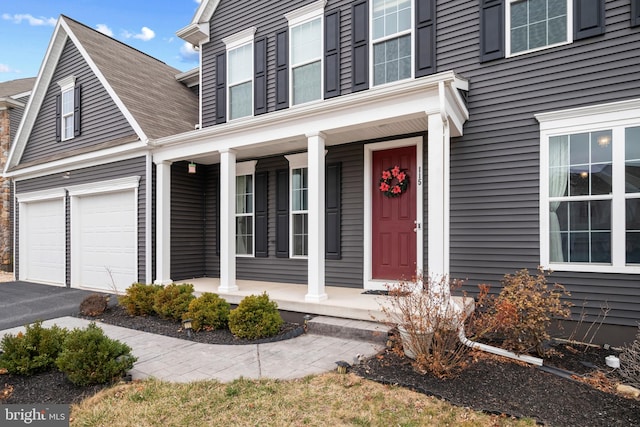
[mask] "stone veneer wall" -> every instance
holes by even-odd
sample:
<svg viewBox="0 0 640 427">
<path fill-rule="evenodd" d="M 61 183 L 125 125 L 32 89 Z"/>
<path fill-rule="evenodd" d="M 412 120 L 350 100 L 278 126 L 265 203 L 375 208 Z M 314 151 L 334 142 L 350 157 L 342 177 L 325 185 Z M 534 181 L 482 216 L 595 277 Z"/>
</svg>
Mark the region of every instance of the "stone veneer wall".
<svg viewBox="0 0 640 427">
<path fill-rule="evenodd" d="M 0 271 L 13 271 L 13 267 L 12 262 L 13 260 L 12 251 L 10 209 L 11 209 L 11 180 L 0 177 Z M 9 155 L 10 145 L 10 129 L 9 110 L 0 110 L 0 170 L 3 170 Z"/>
</svg>

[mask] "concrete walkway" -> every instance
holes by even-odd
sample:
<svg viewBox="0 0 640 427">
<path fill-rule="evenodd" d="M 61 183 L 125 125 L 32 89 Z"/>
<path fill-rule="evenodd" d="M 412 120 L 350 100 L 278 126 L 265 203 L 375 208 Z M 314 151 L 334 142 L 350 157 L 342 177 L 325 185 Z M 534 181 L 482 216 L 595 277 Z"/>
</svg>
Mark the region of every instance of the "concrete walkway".
<svg viewBox="0 0 640 427">
<path fill-rule="evenodd" d="M 364 341 L 311 334 L 304 334 L 296 338 L 272 343 L 244 345 L 215 345 L 196 343 L 185 340 L 148 333 L 97 322 L 106 335 L 129 345 L 138 359 L 131 371 L 133 379 L 141 379 L 152 377 L 173 382 L 186 382 L 211 379 L 223 382 L 228 382 L 241 377 L 253 379 L 267 378 L 278 379 L 293 379 L 330 371 L 336 368 L 335 361 L 344 360 L 352 364 L 359 354 L 366 357 L 377 354 L 383 345 Z M 43 326 L 50 327 L 54 324 L 70 329 L 87 327 L 90 321 L 73 317 L 61 317 L 43 322 Z M 0 338 L 6 334 L 24 331 L 23 326 L 0 331 Z"/>
</svg>

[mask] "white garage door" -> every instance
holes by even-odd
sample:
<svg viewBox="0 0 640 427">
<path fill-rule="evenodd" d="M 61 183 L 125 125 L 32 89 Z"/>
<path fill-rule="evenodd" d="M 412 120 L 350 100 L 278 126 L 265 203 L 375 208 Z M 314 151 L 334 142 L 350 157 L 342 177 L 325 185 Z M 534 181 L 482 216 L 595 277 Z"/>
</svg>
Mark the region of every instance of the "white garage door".
<svg viewBox="0 0 640 427">
<path fill-rule="evenodd" d="M 19 276 L 21 280 L 60 285 L 65 285 L 65 215 L 63 198 L 49 200 L 20 203 L 20 234 L 19 247 L 20 267 Z"/>
<path fill-rule="evenodd" d="M 96 289 L 113 290 L 114 286 L 121 292 L 137 280 L 137 254 L 135 194 L 133 190 L 79 196 L 72 199 L 72 216 L 71 220 L 72 234 L 72 285 Z"/>
</svg>

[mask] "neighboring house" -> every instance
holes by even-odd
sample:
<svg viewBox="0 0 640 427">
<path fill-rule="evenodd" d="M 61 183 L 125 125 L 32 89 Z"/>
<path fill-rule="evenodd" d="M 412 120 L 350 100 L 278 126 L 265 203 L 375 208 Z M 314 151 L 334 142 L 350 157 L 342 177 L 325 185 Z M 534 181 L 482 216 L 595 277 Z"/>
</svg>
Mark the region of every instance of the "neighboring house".
<svg viewBox="0 0 640 427">
<path fill-rule="evenodd" d="M 602 334 L 610 342 L 633 336 L 640 311 L 640 1 L 529 0 L 255 1 L 250 9 L 237 2 L 203 0 L 192 21 L 177 34 L 200 49 L 201 65 L 158 90 L 157 69 L 127 65 L 145 56 L 63 17 L 58 25 L 23 126 L 6 172 L 16 179 L 16 197 L 20 205 L 19 278 L 36 280 L 31 271 L 40 268 L 22 259 L 41 239 L 22 224 L 50 214 L 58 223 L 59 260 L 66 260 L 66 272 L 56 272 L 58 284 L 79 285 L 90 266 L 103 272 L 110 263 L 83 259 L 87 246 L 102 240 L 81 231 L 101 223 L 100 206 L 124 206 L 132 202 L 112 203 L 105 196 L 137 193 L 137 239 L 131 244 L 138 257 L 137 280 L 162 283 L 197 277 L 220 277 L 220 292 L 234 292 L 240 280 L 307 284 L 305 301 L 318 302 L 331 297 L 331 286 L 376 289 L 419 271 L 465 279 L 469 291 L 481 282 L 497 285 L 504 274 L 541 265 L 554 271 L 552 278 L 570 289 L 577 317 L 582 311 L 590 322 L 607 307 Z M 79 135 L 69 119 L 67 138 L 55 143 L 55 124 L 66 121 L 64 110 L 56 120 L 55 97 L 74 87 L 69 76 L 91 80 L 94 93 L 82 88 Z M 91 48 L 95 41 L 120 50 Z M 191 119 L 173 124 L 173 113 Z M 195 113 L 186 106 L 196 94 Z"/>
<path fill-rule="evenodd" d="M 35 82 L 35 78 L 24 78 L 0 83 L 0 168 L 4 169 L 8 157 L 12 142 L 16 134 L 27 102 L 31 93 L 32 88 Z M 0 177 L 0 271 L 13 272 L 13 267 L 13 191 L 11 180 Z"/>
</svg>

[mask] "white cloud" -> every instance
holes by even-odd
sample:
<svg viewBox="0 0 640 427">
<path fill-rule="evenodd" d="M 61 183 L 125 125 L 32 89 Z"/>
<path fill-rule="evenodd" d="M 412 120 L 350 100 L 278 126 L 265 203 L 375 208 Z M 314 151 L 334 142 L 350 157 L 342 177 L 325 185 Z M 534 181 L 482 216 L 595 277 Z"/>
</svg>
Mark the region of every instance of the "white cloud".
<svg viewBox="0 0 640 427">
<path fill-rule="evenodd" d="M 148 41 L 154 38 L 155 36 L 155 32 L 147 27 L 142 27 L 141 32 L 141 33 L 133 35 L 133 38 L 139 39 L 144 41 Z"/>
<path fill-rule="evenodd" d="M 5 73 L 12 72 L 11 68 L 8 66 L 4 64 L 0 64 L 0 73 Z"/>
<path fill-rule="evenodd" d="M 194 49 L 191 43 L 185 42 L 184 42 L 180 49 L 180 57 L 183 61 L 187 62 L 198 61 L 199 59 L 198 51 Z"/>
<path fill-rule="evenodd" d="M 45 26 L 43 25 L 55 26 L 57 21 L 55 18 L 51 18 L 41 17 L 37 18 L 29 14 L 17 14 L 11 15 L 6 13 L 2 15 L 2 19 L 11 21 L 15 23 L 15 24 L 19 24 L 23 21 L 27 21 L 29 25 L 34 26 Z"/>
<path fill-rule="evenodd" d="M 105 24 L 97 24 L 96 27 L 97 31 L 110 37 L 113 37 L 113 31 Z"/>
</svg>

